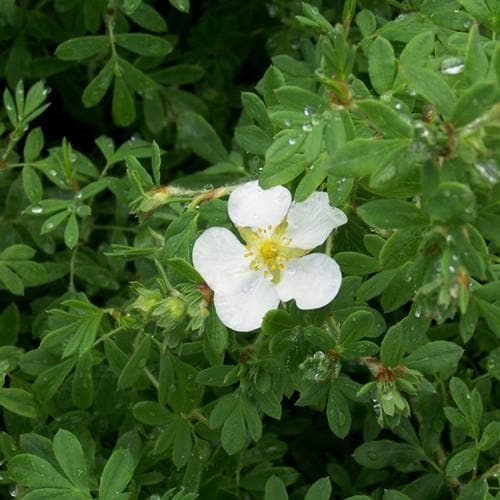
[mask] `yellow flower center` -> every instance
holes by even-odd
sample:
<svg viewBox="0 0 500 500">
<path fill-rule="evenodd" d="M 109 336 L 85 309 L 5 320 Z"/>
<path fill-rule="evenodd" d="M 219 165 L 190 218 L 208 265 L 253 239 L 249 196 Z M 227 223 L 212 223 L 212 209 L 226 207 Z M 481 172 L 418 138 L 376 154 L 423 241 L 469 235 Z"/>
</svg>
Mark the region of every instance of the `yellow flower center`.
<svg viewBox="0 0 500 500">
<path fill-rule="evenodd" d="M 264 240 L 261 244 L 260 249 L 260 253 L 262 257 L 265 261 L 270 261 L 275 259 L 279 255 L 280 245 L 276 242 L 271 239 L 267 239 L 269 240 Z"/>
<path fill-rule="evenodd" d="M 292 258 L 298 257 L 303 255 L 307 252 L 289 246 L 291 242 L 287 235 L 287 225 L 286 222 L 276 227 L 259 228 L 255 230 L 248 228 L 238 228 L 242 237 L 247 243 L 246 247 L 248 251 L 244 256 L 250 259 L 249 267 L 255 271 L 262 271 L 265 277 L 269 278 L 275 283 L 279 282 L 281 273 L 285 268 L 288 261 Z"/>
</svg>

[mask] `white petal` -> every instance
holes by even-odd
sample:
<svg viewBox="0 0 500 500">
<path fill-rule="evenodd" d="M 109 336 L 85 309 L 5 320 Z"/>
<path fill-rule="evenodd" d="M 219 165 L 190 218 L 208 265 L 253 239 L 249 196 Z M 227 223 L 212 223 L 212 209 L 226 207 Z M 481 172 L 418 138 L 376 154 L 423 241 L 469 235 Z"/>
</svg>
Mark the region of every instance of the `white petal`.
<svg viewBox="0 0 500 500">
<path fill-rule="evenodd" d="M 279 300 L 275 285 L 271 282 L 265 279 L 260 273 L 254 272 L 253 276 L 242 285 L 240 289 L 231 293 L 225 292 L 221 293 L 215 292 L 214 299 L 214 303 L 217 314 L 222 322 L 228 327 L 236 331 L 242 332 L 246 332 L 254 330 L 260 327 L 264 316 L 268 311 L 277 308 L 279 304 Z"/>
<path fill-rule="evenodd" d="M 231 231 L 227 229 L 219 227 L 213 227 L 203 232 L 195 242 L 193 249 L 192 256 L 193 264 L 195 268 L 201 275 L 211 289 L 215 291 L 229 291 L 240 288 L 242 283 L 255 273 L 249 267 L 249 260 L 243 256 L 247 250 Z"/>
<path fill-rule="evenodd" d="M 345 213 L 339 209 L 330 206 L 327 193 L 321 192 L 313 192 L 305 201 L 292 204 L 287 217 L 288 225 L 288 236 L 291 240 L 290 246 L 303 249 L 313 249 L 324 242 L 333 229 L 348 222 Z"/>
<path fill-rule="evenodd" d="M 235 225 L 241 227 L 264 228 L 270 225 L 275 226 L 279 225 L 285 217 L 291 202 L 291 195 L 289 191 L 282 186 L 277 186 L 264 190 L 259 186 L 257 180 L 240 185 L 231 194 L 228 201 L 228 210 L 229 216 Z"/>
<path fill-rule="evenodd" d="M 285 270 L 282 272 L 281 279 L 277 286 L 279 298 L 283 301 L 295 299 L 298 308 L 306 310 L 319 308 L 324 306 L 331 302 L 338 292 L 340 288 L 342 280 L 341 272 L 337 263 L 331 258 L 326 255 L 317 253 L 313 253 L 300 258 L 291 260 Z"/>
</svg>

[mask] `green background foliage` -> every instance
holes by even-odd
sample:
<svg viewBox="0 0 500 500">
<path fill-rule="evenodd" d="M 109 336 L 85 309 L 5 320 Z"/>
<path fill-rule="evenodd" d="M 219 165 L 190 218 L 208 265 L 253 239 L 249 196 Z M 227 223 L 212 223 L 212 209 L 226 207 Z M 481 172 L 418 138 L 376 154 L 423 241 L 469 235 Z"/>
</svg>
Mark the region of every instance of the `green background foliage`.
<svg viewBox="0 0 500 500">
<path fill-rule="evenodd" d="M 500 262 L 500 81 L 500 0 L 334 0 L 310 4 L 293 1 L 187 0 L 5 0 L 0 3 L 0 73 L 4 89 L 0 126 L 0 495 L 36 500 L 288 499 L 490 499 L 499 498 Z M 209 291 L 191 263 L 191 249 L 199 232 L 210 226 L 232 227 L 225 208 L 232 185 L 258 178 L 262 187 L 286 185 L 299 202 L 316 190 L 327 191 L 331 203 L 345 211 L 350 221 L 331 236 L 322 250 L 336 259 L 345 275 L 339 296 L 322 310 L 303 312 L 290 303 L 266 315 L 261 330 L 246 335 L 229 331 L 215 315 Z"/>
</svg>

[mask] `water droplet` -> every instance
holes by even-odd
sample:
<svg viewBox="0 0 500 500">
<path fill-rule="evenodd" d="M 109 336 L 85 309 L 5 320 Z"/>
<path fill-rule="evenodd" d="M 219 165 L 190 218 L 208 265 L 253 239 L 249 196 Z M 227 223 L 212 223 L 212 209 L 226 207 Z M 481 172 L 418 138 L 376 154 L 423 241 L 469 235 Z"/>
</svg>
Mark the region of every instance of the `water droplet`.
<svg viewBox="0 0 500 500">
<path fill-rule="evenodd" d="M 7 105 L 6 106 L 7 111 L 12 111 L 14 109 L 12 105 L 9 104 Z"/>
<path fill-rule="evenodd" d="M 455 273 L 455 267 L 451 265 L 448 267 L 449 272 L 453 273 L 454 271 Z"/>
<path fill-rule="evenodd" d="M 311 116 L 314 112 L 314 111 L 311 107 L 307 106 L 304 109 L 304 115 L 309 116 Z"/>
<path fill-rule="evenodd" d="M 54 228 L 54 223 L 50 222 L 49 221 L 46 225 L 46 227 L 49 231 L 50 230 Z"/>
<path fill-rule="evenodd" d="M 81 192 L 79 192 L 75 194 L 75 199 L 79 200 L 83 198 L 83 196 Z"/>
<path fill-rule="evenodd" d="M 205 190 L 209 191 L 214 189 L 214 185 L 212 184 L 207 184 L 204 186 L 204 190 Z"/>
<path fill-rule="evenodd" d="M 12 497 L 17 497 L 17 486 L 15 485 L 10 485 L 9 488 L 9 495 Z"/>
<path fill-rule="evenodd" d="M 287 119 L 287 120 L 284 121 L 284 123 L 286 127 L 290 127 L 292 123 L 291 122 L 291 121 Z"/>
<path fill-rule="evenodd" d="M 442 74 L 449 75 L 457 75 L 463 72 L 464 68 L 464 62 L 460 58 L 454 57 L 450 57 L 445 59 L 441 62 L 441 67 L 440 69 Z"/>
<path fill-rule="evenodd" d="M 296 139 L 294 138 L 289 138 L 288 140 L 288 144 L 293 145 L 297 144 L 296 143 Z"/>
<path fill-rule="evenodd" d="M 313 127 L 311 123 L 309 122 L 305 122 L 302 126 L 302 130 L 305 132 L 311 132 L 313 129 Z"/>
<path fill-rule="evenodd" d="M 400 102 L 396 102 L 394 106 L 396 110 L 401 110 L 402 108 L 402 104 Z"/>
<path fill-rule="evenodd" d="M 36 214 L 41 214 L 43 212 L 43 208 L 39 205 L 35 205 L 31 207 L 31 213 Z"/>
<path fill-rule="evenodd" d="M 52 89 L 49 87 L 45 87 L 43 91 L 42 90 L 42 95 L 46 96 L 51 93 Z"/>
</svg>

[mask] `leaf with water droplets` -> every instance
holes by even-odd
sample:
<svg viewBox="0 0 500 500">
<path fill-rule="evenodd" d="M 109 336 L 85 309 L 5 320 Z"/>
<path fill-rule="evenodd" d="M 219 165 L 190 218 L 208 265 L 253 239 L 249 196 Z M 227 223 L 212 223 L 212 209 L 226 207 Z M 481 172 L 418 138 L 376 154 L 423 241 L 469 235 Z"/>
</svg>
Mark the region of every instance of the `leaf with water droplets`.
<svg viewBox="0 0 500 500">
<path fill-rule="evenodd" d="M 329 426 L 333 433 L 340 438 L 346 437 L 350 430 L 351 426 L 351 413 L 346 399 L 334 381 L 331 384 L 327 402 L 326 413 Z"/>
<path fill-rule="evenodd" d="M 99 487 L 99 500 L 116 500 L 118 494 L 124 490 L 132 478 L 134 470 L 134 463 L 132 455 L 128 449 L 116 449 L 106 463 L 101 476 Z"/>
<path fill-rule="evenodd" d="M 70 432 L 60 428 L 54 437 L 53 444 L 54 453 L 61 468 L 70 480 L 79 490 L 88 491 L 88 486 L 87 467 L 85 458 L 81 444 L 75 436 Z"/>
<path fill-rule="evenodd" d="M 479 450 L 476 448 L 468 448 L 457 453 L 452 457 L 451 457 L 446 466 L 446 475 L 453 477 L 458 477 L 470 471 L 476 467 L 477 462 L 479 455 Z"/>
<path fill-rule="evenodd" d="M 15 414 L 28 418 L 36 418 L 38 415 L 37 407 L 33 398 L 33 395 L 23 389 L 15 388 L 1 388 L 0 390 L 0 406 Z"/>
<path fill-rule="evenodd" d="M 63 488 L 72 489 L 72 484 L 57 471 L 50 463 L 43 459 L 34 455 L 28 454 L 20 454 L 9 460 L 9 473 L 12 479 L 21 485 L 36 488 Z"/>
</svg>

